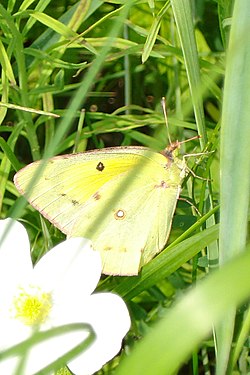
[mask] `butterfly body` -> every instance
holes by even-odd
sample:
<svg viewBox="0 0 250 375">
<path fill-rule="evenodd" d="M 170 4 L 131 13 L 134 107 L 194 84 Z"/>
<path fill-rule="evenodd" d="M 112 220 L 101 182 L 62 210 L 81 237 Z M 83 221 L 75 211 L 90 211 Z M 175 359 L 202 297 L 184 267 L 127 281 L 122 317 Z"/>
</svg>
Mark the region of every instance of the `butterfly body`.
<svg viewBox="0 0 250 375">
<path fill-rule="evenodd" d="M 92 240 L 95 249 L 100 252 L 103 264 L 103 273 L 115 275 L 136 275 L 142 266 L 162 250 L 167 241 L 171 227 L 172 219 L 180 192 L 182 182 L 186 172 L 185 161 L 178 158 L 175 154 L 175 149 L 169 149 L 161 154 L 143 147 L 116 147 L 76 154 L 63 155 L 52 158 L 47 161 L 40 175 L 33 179 L 42 161 L 34 162 L 17 173 L 14 179 L 16 185 L 20 193 L 25 195 L 31 204 L 64 233 L 71 237 L 82 236 Z"/>
</svg>

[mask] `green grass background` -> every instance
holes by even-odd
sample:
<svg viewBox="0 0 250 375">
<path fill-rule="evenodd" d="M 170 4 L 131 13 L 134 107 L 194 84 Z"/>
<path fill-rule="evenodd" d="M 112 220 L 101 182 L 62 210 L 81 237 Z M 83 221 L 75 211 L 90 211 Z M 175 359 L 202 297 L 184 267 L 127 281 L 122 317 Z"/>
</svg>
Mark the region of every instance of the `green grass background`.
<svg viewBox="0 0 250 375">
<path fill-rule="evenodd" d="M 189 166 L 202 180 L 190 175 L 183 185 L 181 196 L 191 200 L 197 210 L 182 200 L 178 204 L 168 245 L 164 251 L 142 269 L 139 277 L 103 277 L 97 289 L 114 291 L 124 298 L 131 312 L 132 328 L 125 340 L 123 352 L 101 370 L 99 374 L 142 374 L 146 375 L 185 374 L 249 374 L 249 337 L 250 258 L 248 246 L 250 163 L 250 4 L 248 0 L 237 0 L 103 1 L 99 0 L 71 1 L 17 1 L 13 0 L 0 3 L 0 61 L 1 65 L 0 142 L 0 206 L 1 218 L 12 216 L 23 221 L 29 233 L 34 261 L 64 237 L 20 198 L 13 184 L 13 174 L 27 163 L 49 156 L 103 147 L 125 145 L 144 145 L 160 151 L 167 145 L 167 136 L 160 98 L 166 97 L 171 138 L 181 140 L 199 134 L 201 138 L 186 145 L 182 152 L 189 153 L 207 152 L 204 156 L 188 158 Z"/>
</svg>

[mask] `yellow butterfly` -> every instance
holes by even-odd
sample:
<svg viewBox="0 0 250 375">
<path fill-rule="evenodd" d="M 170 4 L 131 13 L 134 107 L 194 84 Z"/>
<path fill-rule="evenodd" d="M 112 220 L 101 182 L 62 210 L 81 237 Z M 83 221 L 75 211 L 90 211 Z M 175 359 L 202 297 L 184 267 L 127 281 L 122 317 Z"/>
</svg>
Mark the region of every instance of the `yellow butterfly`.
<svg viewBox="0 0 250 375">
<path fill-rule="evenodd" d="M 178 149 L 180 142 L 172 144 L 161 153 L 156 152 L 144 147 L 116 147 L 54 157 L 48 160 L 41 174 L 31 185 L 31 181 L 42 161 L 34 162 L 19 171 L 14 178 L 15 185 L 20 193 L 25 195 L 32 206 L 64 233 L 71 237 L 82 236 L 92 240 L 95 249 L 100 252 L 103 264 L 103 273 L 113 275 L 136 275 L 142 266 L 150 261 L 156 254 L 162 250 L 167 241 L 171 227 L 173 216 L 179 196 L 183 179 L 186 173 L 186 165 L 185 160 L 178 157 Z"/>
</svg>

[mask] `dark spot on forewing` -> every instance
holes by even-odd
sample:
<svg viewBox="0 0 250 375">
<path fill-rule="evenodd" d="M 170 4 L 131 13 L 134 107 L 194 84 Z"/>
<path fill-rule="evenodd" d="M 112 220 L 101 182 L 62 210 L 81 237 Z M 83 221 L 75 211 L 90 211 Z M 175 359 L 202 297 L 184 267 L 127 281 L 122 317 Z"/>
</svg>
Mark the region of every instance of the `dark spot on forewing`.
<svg viewBox="0 0 250 375">
<path fill-rule="evenodd" d="M 71 200 L 72 204 L 75 206 L 79 205 L 80 204 L 79 201 L 75 200 Z"/>
<path fill-rule="evenodd" d="M 96 167 L 97 170 L 101 172 L 103 171 L 105 167 L 103 163 L 101 162 L 99 162 Z"/>
</svg>

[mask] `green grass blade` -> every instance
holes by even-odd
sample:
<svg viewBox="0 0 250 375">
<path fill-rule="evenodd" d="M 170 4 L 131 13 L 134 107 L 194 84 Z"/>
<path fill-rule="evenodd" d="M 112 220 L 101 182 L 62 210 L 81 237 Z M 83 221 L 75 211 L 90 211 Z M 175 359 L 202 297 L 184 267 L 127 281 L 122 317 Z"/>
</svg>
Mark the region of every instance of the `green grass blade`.
<svg viewBox="0 0 250 375">
<path fill-rule="evenodd" d="M 129 0 L 126 4 L 122 9 L 114 24 L 112 29 L 110 32 L 107 42 L 103 47 L 98 56 L 94 61 L 84 78 L 80 86 L 72 100 L 66 112 L 64 117 L 61 122 L 54 139 L 51 142 L 46 151 L 46 157 L 52 155 L 57 146 L 61 141 L 71 124 L 75 114 L 84 101 L 89 90 L 92 85 L 95 78 L 102 66 L 115 38 L 116 38 L 120 31 L 125 18 L 126 19 L 128 12 L 134 1 L 135 0 Z"/>
<path fill-rule="evenodd" d="M 60 35 L 66 38 L 73 38 L 79 36 L 74 32 L 70 29 L 70 28 L 59 21 L 43 13 L 34 11 L 29 13 L 31 14 L 30 15 L 37 20 L 53 30 Z"/>
<path fill-rule="evenodd" d="M 249 23 L 250 11 L 249 2 L 246 0 L 240 0 L 235 2 L 227 59 L 222 117 L 221 150 L 221 216 L 220 239 L 220 263 L 223 264 L 243 250 L 245 246 L 247 235 L 248 212 L 249 202 L 250 180 L 250 150 L 249 146 L 250 132 L 250 114 L 249 110 L 250 106 L 250 51 L 249 47 L 250 43 Z M 218 353 L 217 370 L 218 374 L 224 374 L 227 366 L 231 344 L 234 326 L 234 317 L 235 313 L 233 310 L 228 312 L 223 323 L 218 332 Z"/>
<path fill-rule="evenodd" d="M 189 85 L 197 125 L 198 133 L 202 137 L 200 140 L 202 149 L 205 146 L 207 139 L 202 99 L 201 92 L 200 70 L 199 65 L 197 49 L 194 33 L 194 28 L 192 15 L 191 8 L 191 2 L 184 0 L 171 0 L 171 3 L 178 32 L 179 36 L 184 59 Z"/>
<path fill-rule="evenodd" d="M 9 80 L 12 85 L 15 85 L 16 83 L 11 64 L 6 51 L 3 44 L 0 39 L 0 61 L 2 68 L 5 72 L 6 76 Z"/>
<path fill-rule="evenodd" d="M 115 287 L 113 291 L 124 297 L 125 299 L 130 300 L 141 292 L 149 288 L 170 275 L 182 266 L 186 262 L 193 258 L 198 253 L 212 242 L 218 238 L 218 227 L 216 225 L 201 232 L 200 232 L 176 245 L 159 254 L 157 257 L 148 264 L 143 267 L 140 276 L 136 277 L 128 277 L 120 284 Z"/>
<path fill-rule="evenodd" d="M 162 19 L 169 6 L 169 1 L 167 1 L 159 12 L 155 19 L 154 19 L 145 43 L 142 55 L 142 63 L 146 62 L 153 48 L 161 25 Z"/>
<path fill-rule="evenodd" d="M 121 363 L 114 375 L 135 375 L 139 374 L 150 375 L 175 374 L 187 358 L 192 352 L 211 332 L 213 325 L 223 319 L 226 311 L 236 305 L 240 304 L 250 296 L 249 284 L 250 282 L 250 275 L 249 271 L 250 263 L 250 249 L 233 262 L 230 262 L 221 269 L 210 274 L 207 279 L 199 283 L 193 290 L 188 293 L 169 311 L 164 316 L 134 349 L 133 354 Z M 225 290 L 230 290 L 230 293 L 225 293 Z"/>
</svg>

